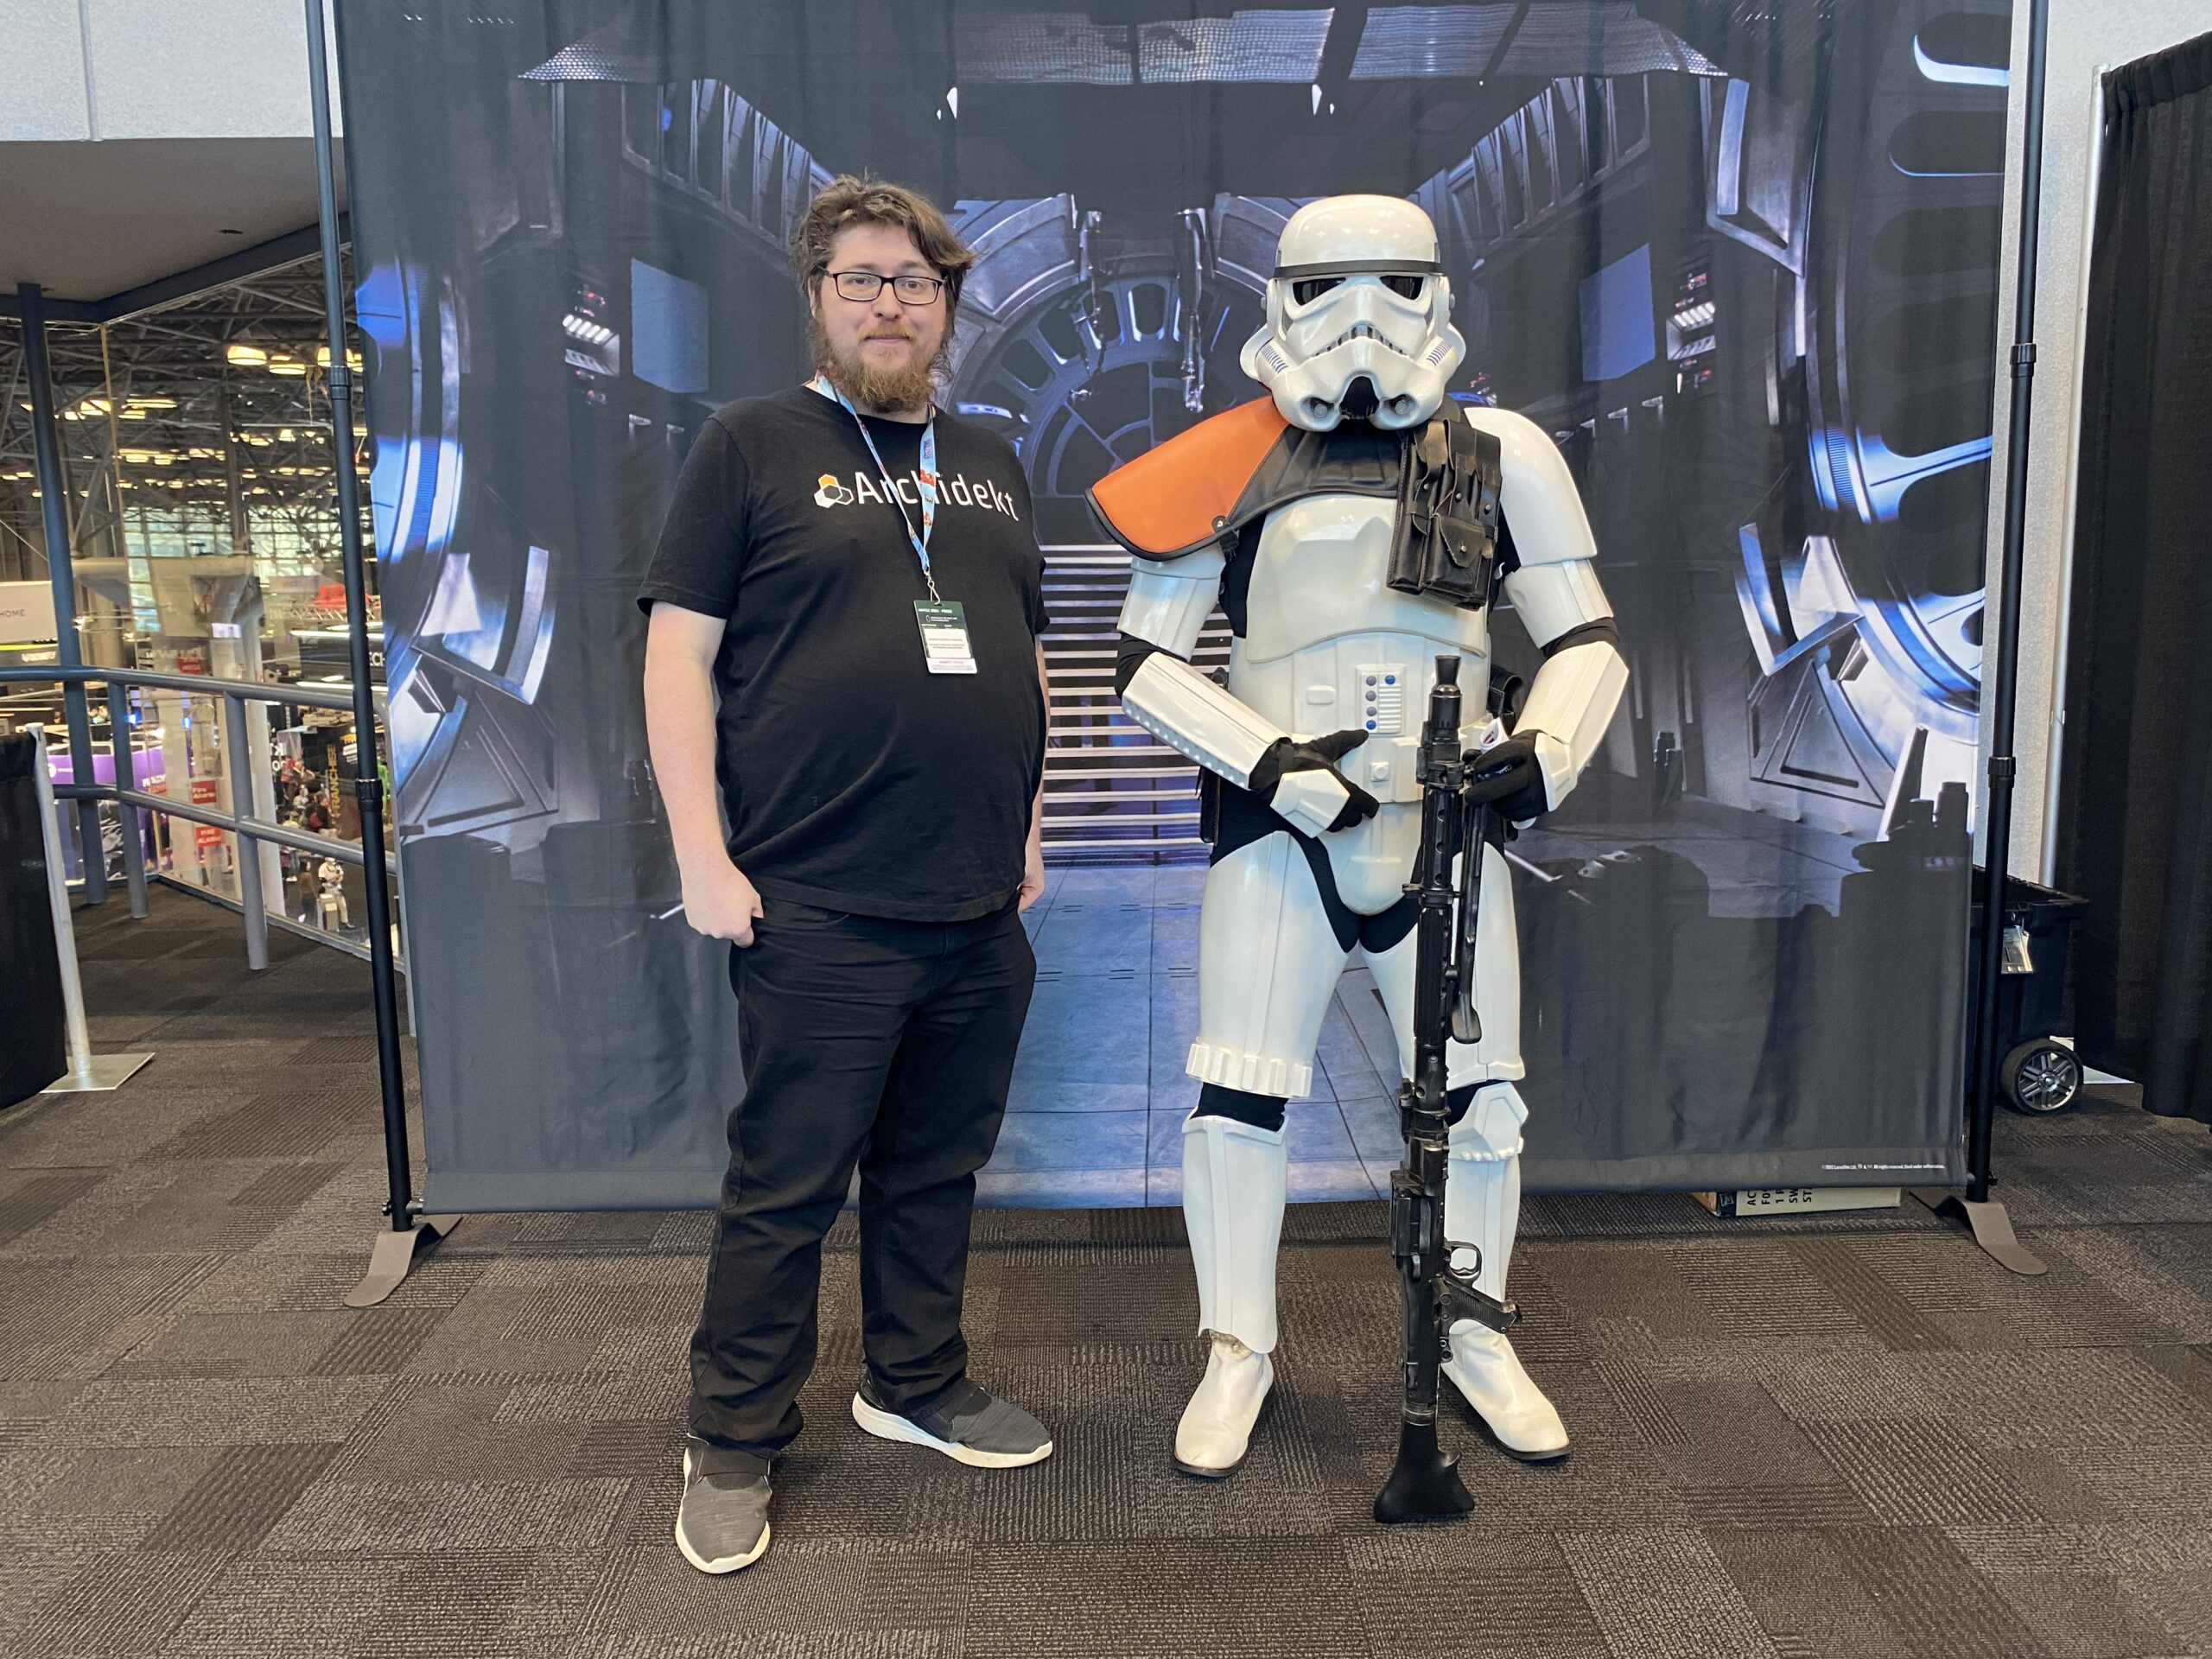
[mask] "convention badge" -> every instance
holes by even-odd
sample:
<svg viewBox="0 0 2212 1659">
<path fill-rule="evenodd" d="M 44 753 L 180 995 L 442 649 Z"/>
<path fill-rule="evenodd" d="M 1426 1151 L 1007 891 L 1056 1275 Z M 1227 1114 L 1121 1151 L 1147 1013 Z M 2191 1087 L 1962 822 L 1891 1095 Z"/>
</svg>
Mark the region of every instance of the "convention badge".
<svg viewBox="0 0 2212 1659">
<path fill-rule="evenodd" d="M 965 620 L 963 603 L 955 601 L 914 601 L 914 609 L 925 650 L 927 670 L 933 674 L 974 674 L 977 672 Z"/>
</svg>

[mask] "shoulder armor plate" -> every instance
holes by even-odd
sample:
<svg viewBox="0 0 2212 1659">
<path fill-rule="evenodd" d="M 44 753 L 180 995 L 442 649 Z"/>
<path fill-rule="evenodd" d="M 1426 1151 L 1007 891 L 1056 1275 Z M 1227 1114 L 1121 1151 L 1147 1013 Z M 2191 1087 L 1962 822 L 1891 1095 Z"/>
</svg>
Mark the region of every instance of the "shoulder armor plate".
<svg viewBox="0 0 2212 1659">
<path fill-rule="evenodd" d="M 1348 423 L 1330 433 L 1315 433 L 1288 425 L 1270 398 L 1261 397 L 1210 418 L 1104 476 L 1087 493 L 1093 515 L 1113 538 L 1137 556 L 1160 562 L 1182 557 L 1209 545 L 1230 543 L 1243 526 L 1289 501 L 1318 493 L 1350 493 L 1389 498 L 1397 495 L 1406 443 L 1401 434 L 1382 432 L 1363 422 Z"/>
<path fill-rule="evenodd" d="M 1363 421 L 1344 423 L 1329 432 L 1314 432 L 1287 423 L 1270 398 L 1260 398 L 1211 418 L 1108 474 L 1088 492 L 1089 505 L 1103 529 L 1136 557 L 1166 563 L 1217 544 L 1233 556 L 1240 532 L 1277 508 L 1316 494 L 1351 494 L 1398 502 L 1389 585 L 1465 607 L 1479 608 L 1488 601 L 1504 529 L 1499 507 L 1500 445 L 1453 410 L 1428 422 L 1418 433 L 1381 430 Z"/>
</svg>

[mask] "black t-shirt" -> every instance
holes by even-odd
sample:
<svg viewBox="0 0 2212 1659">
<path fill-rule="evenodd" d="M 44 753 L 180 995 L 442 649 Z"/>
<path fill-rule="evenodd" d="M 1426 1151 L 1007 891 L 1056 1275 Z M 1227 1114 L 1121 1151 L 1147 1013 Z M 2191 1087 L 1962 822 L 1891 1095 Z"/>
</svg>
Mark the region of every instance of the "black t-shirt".
<svg viewBox="0 0 2212 1659">
<path fill-rule="evenodd" d="M 639 598 L 728 620 L 716 667 L 719 778 L 731 827 L 730 856 L 764 895 L 874 916 L 945 923 L 989 915 L 1015 897 L 1043 753 L 1046 717 L 1035 667 L 1044 574 L 1025 476 L 1012 447 L 976 423 L 940 412 L 935 423 L 940 499 L 928 548 L 940 596 L 964 606 L 976 674 L 930 674 L 913 604 L 928 597 L 920 563 L 851 413 L 805 386 L 726 405 L 709 419 L 688 458 Z M 872 418 L 868 428 L 918 531 L 920 423 Z"/>
</svg>

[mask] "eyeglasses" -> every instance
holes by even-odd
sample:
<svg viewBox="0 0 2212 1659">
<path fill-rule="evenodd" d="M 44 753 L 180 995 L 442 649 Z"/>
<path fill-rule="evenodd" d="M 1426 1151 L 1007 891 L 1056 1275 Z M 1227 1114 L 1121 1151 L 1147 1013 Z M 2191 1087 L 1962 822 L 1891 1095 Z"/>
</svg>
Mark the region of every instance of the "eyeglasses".
<svg viewBox="0 0 2212 1659">
<path fill-rule="evenodd" d="M 849 270 L 824 273 L 832 278 L 837 294 L 846 300 L 862 302 L 875 300 L 887 281 L 900 304 L 918 307 L 934 304 L 946 284 L 942 279 L 914 276 L 900 276 L 890 279 L 870 270 Z"/>
</svg>

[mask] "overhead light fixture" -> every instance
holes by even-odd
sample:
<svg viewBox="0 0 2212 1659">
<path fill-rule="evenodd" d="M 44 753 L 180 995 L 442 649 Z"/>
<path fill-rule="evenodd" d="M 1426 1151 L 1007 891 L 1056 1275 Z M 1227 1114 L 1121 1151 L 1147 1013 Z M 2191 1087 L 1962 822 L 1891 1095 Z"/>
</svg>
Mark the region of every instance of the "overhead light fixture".
<svg viewBox="0 0 2212 1659">
<path fill-rule="evenodd" d="M 278 442 L 291 442 L 296 441 L 296 435 L 293 428 L 286 427 L 280 429 L 277 434 Z"/>
<path fill-rule="evenodd" d="M 174 409 L 178 407 L 177 400 L 172 397 L 152 396 L 132 396 L 126 400 L 127 405 L 144 409 Z"/>
<path fill-rule="evenodd" d="M 226 355 L 228 362 L 234 365 L 243 367 L 260 367 L 268 363 L 268 353 L 262 347 L 242 342 L 232 342 L 226 348 Z"/>
<path fill-rule="evenodd" d="M 327 344 L 316 347 L 315 359 L 316 366 L 326 369 L 330 367 L 331 357 L 329 347 Z M 358 372 L 363 368 L 363 359 L 361 354 L 349 347 L 346 352 L 346 363 L 349 370 Z"/>
<path fill-rule="evenodd" d="M 308 372 L 306 365 L 283 354 L 272 354 L 267 359 L 266 365 L 268 372 L 274 375 L 290 378 L 303 378 Z"/>
</svg>

